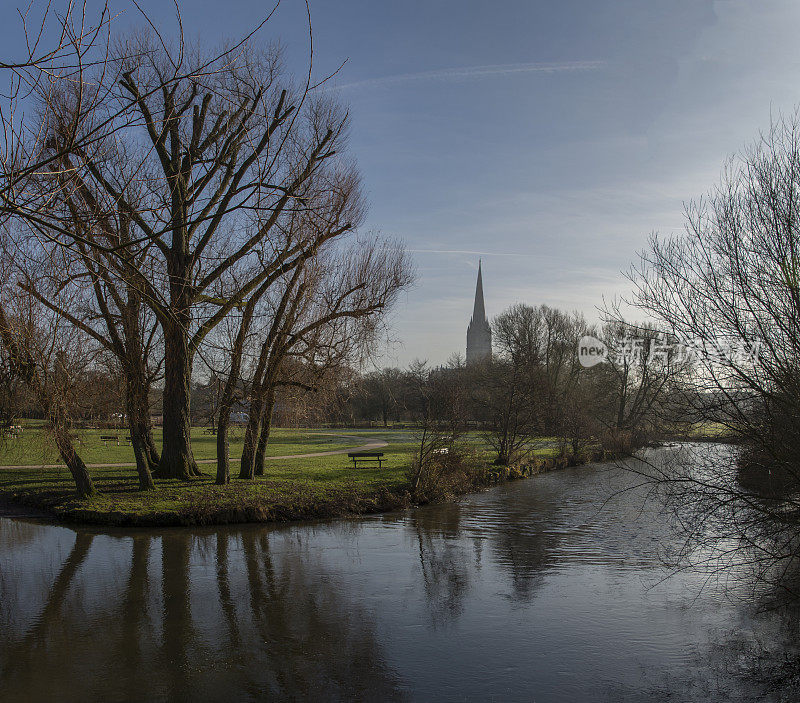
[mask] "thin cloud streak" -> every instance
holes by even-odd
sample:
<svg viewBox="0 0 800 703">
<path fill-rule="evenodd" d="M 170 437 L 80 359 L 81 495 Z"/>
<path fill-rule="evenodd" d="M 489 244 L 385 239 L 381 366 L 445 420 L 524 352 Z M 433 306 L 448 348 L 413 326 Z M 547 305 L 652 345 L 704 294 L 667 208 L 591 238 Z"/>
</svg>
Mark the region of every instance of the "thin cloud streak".
<svg viewBox="0 0 800 703">
<path fill-rule="evenodd" d="M 406 251 L 412 253 L 435 254 L 443 254 L 448 255 L 452 254 L 461 255 L 472 255 L 500 257 L 518 257 L 533 256 L 536 254 L 530 253 L 510 253 L 492 252 L 468 250 L 446 249 L 406 249 Z"/>
<path fill-rule="evenodd" d="M 414 73 L 394 75 L 356 81 L 326 88 L 328 90 L 349 90 L 365 88 L 386 87 L 406 83 L 426 81 L 451 82 L 474 80 L 491 77 L 499 77 L 518 74 L 570 72 L 598 70 L 606 64 L 602 61 L 571 61 L 573 62 L 505 64 L 476 66 L 444 69 Z"/>
</svg>

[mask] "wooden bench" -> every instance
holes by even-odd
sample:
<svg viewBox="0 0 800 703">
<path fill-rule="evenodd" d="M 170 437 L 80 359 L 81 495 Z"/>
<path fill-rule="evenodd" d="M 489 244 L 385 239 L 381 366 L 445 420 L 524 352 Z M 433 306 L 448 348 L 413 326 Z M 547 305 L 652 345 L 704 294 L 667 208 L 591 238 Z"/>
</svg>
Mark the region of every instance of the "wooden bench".
<svg viewBox="0 0 800 703">
<path fill-rule="evenodd" d="M 100 439 L 104 444 L 104 446 L 108 446 L 108 442 L 114 442 L 119 446 L 119 439 L 118 435 L 100 435 Z"/>
<path fill-rule="evenodd" d="M 381 468 L 384 454 L 383 452 L 355 452 L 351 453 L 348 453 L 348 457 L 353 460 L 354 466 L 356 469 L 359 461 L 366 462 L 373 462 L 377 461 L 379 468 Z"/>
<path fill-rule="evenodd" d="M 126 442 L 128 446 L 132 446 L 132 439 L 130 436 L 126 436 L 125 439 Z"/>
</svg>

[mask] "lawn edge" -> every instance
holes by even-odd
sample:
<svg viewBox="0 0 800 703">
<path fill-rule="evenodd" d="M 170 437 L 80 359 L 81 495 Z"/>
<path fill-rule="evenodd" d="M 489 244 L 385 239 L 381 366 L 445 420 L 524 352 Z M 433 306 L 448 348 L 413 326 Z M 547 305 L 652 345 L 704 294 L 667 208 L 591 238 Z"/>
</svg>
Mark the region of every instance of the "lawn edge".
<svg viewBox="0 0 800 703">
<path fill-rule="evenodd" d="M 616 461 L 631 455 L 599 450 L 582 457 L 569 456 L 563 457 L 535 458 L 525 464 L 512 466 L 483 465 L 471 475 L 471 480 L 434 496 L 414 500 L 406 485 L 391 488 L 385 486 L 369 491 L 337 489 L 331 497 L 321 498 L 312 496 L 309 500 L 293 503 L 252 500 L 251 504 L 210 509 L 206 506 L 189 504 L 175 510 L 141 514 L 119 510 L 97 510 L 72 504 L 76 498 L 52 497 L 45 493 L 16 492 L 12 490 L 0 491 L 0 517 L 33 517 L 65 524 L 131 528 L 156 527 L 190 527 L 254 523 L 263 524 L 281 524 L 385 513 L 423 505 L 452 502 L 466 495 L 480 492 L 501 484 L 575 466 Z M 35 511 L 35 515 L 15 515 L 17 506 Z"/>
</svg>

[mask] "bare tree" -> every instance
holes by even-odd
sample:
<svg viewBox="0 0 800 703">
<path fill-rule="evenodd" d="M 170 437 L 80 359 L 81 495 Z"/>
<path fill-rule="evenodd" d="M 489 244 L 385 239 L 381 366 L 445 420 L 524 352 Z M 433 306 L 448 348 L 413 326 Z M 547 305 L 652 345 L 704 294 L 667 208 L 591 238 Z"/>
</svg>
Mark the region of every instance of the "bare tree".
<svg viewBox="0 0 800 703">
<path fill-rule="evenodd" d="M 366 375 L 362 380 L 362 390 L 365 409 L 371 419 L 376 413 L 380 418 L 384 427 L 388 426 L 388 418 L 399 411 L 402 401 L 401 393 L 403 382 L 403 372 L 397 368 L 384 368 Z"/>
<path fill-rule="evenodd" d="M 595 387 L 597 395 L 594 406 L 606 431 L 605 443 L 612 449 L 622 452 L 628 452 L 647 443 L 649 439 L 667 434 L 680 414 L 671 404 L 675 393 L 683 391 L 685 380 L 691 369 L 691 361 L 682 353 L 682 349 L 674 336 L 654 325 L 634 324 L 618 319 L 603 326 L 602 336 L 609 352 L 605 364 L 594 370 L 596 379 Z"/>
<path fill-rule="evenodd" d="M 123 406 L 128 423 L 141 489 L 148 490 L 154 488 L 151 472 L 158 467 L 159 455 L 153 439 L 149 408 L 149 398 L 152 384 L 158 377 L 162 362 L 157 354 L 162 343 L 156 318 L 143 303 L 141 293 L 126 270 L 115 267 L 115 259 L 77 241 L 75 248 L 76 257 L 63 256 L 60 248 L 40 239 L 35 231 L 32 236 L 23 234 L 14 244 L 16 266 L 21 273 L 19 284 L 22 290 L 96 342 L 115 359 L 115 366 L 124 381 Z M 54 197 L 49 217 L 56 219 L 60 202 L 65 216 L 62 227 L 90 238 L 107 230 L 118 232 L 122 241 L 129 242 L 131 238 L 130 222 L 120 211 L 114 219 L 100 212 L 97 205 L 88 214 L 67 187 Z M 138 265 L 145 265 L 147 252 L 132 246 L 128 250 Z M 101 225 L 92 217 L 96 212 L 101 219 Z"/>
<path fill-rule="evenodd" d="M 40 229 L 40 236 L 80 257 L 82 247 L 106 258 L 124 280 L 131 282 L 156 316 L 164 334 L 164 446 L 158 469 L 159 476 L 187 478 L 199 473 L 190 446 L 189 388 L 194 357 L 211 330 L 270 280 L 277 280 L 337 232 L 329 230 L 306 239 L 281 223 L 310 202 L 323 209 L 336 206 L 324 197 L 340 159 L 333 157 L 344 145 L 348 114 L 329 98 L 310 98 L 308 85 L 296 91 L 282 72 L 278 50 L 258 52 L 246 41 L 207 60 L 184 45 L 183 38 L 173 52 L 152 33 L 140 33 L 119 44 L 96 81 L 105 90 L 103 102 L 86 116 L 78 96 L 46 101 L 43 109 L 49 149 L 58 155 L 60 171 L 69 174 L 67 186 L 98 223 L 99 231 L 79 232 L 50 217 L 41 192 L 32 200 L 15 199 L 9 211 Z M 117 214 L 129 221 L 132 237 L 127 241 L 111 220 Z M 146 252 L 146 263 L 138 262 L 138 253 Z M 84 134 L 99 134 L 103 138 L 85 139 Z"/>
<path fill-rule="evenodd" d="M 229 455 L 229 434 L 230 414 L 236 398 L 236 391 L 241 384 L 242 365 L 247 338 L 249 334 L 257 304 L 261 301 L 269 287 L 273 285 L 273 281 L 268 278 L 250 297 L 245 304 L 234 340 L 231 347 L 229 356 L 230 361 L 226 379 L 219 396 L 217 418 L 217 485 L 224 485 L 230 481 Z M 298 265 L 293 275 L 297 275 L 302 270 Z"/>
<path fill-rule="evenodd" d="M 533 448 L 536 437 L 542 433 L 541 402 L 538 393 L 540 386 L 537 370 L 526 366 L 514 358 L 487 360 L 474 370 L 476 379 L 475 399 L 479 415 L 486 427 L 485 439 L 496 451 L 496 464 L 508 465 L 526 457 Z"/>
<path fill-rule="evenodd" d="M 403 250 L 390 242 L 377 242 L 371 234 L 348 247 L 309 259 L 285 279 L 283 287 L 275 297 L 269 325 L 259 349 L 252 378 L 249 420 L 246 429 L 240 476 L 248 479 L 263 472 L 264 451 L 268 440 L 276 389 L 281 386 L 298 387 L 312 392 L 325 375 L 349 365 L 375 343 L 381 322 L 391 309 L 400 292 L 412 282 L 413 275 Z"/>
<path fill-rule="evenodd" d="M 708 196 L 687 206 L 685 234 L 665 240 L 655 235 L 630 276 L 636 288 L 633 302 L 696 351 L 694 371 L 683 394 L 684 412 L 696 422 L 718 427 L 741 442 L 742 450 L 725 459 L 715 456 L 682 466 L 671 464 L 654 472 L 665 493 L 680 497 L 672 503 L 693 507 L 696 519 L 715 526 L 701 541 L 696 530 L 689 530 L 688 545 L 712 548 L 727 562 L 731 556 L 763 565 L 762 575 L 777 565 L 783 571 L 797 561 L 800 470 L 797 459 L 800 442 L 800 290 L 797 255 L 800 250 L 800 125 L 797 114 L 775 122 L 751 147 L 729 161 L 720 183 Z M 726 550 L 732 542 L 747 547 L 743 550 Z"/>
<path fill-rule="evenodd" d="M 228 426 L 236 390 L 240 385 L 246 344 L 256 317 L 268 320 L 267 328 L 261 330 L 265 337 L 251 386 L 251 411 L 265 402 L 264 394 L 271 411 L 274 400 L 274 380 L 270 381 L 272 391 L 264 391 L 264 372 L 271 380 L 277 372 L 277 367 L 268 365 L 263 347 L 275 351 L 274 346 L 282 344 L 291 327 L 307 310 L 312 292 L 322 290 L 329 283 L 323 279 L 331 272 L 322 265 L 323 257 L 330 258 L 329 250 L 356 227 L 362 218 L 364 203 L 357 172 L 351 164 L 329 171 L 321 170 L 309 177 L 308 196 L 304 199 L 303 206 L 291 212 L 278 224 L 288 241 L 310 243 L 293 261 L 282 276 L 269 275 L 238 306 L 241 310 L 236 331 L 230 349 L 226 381 L 220 397 L 217 440 L 218 466 L 218 483 L 226 483 L 229 477 Z M 261 420 L 250 418 L 244 446 L 252 446 L 253 423 Z M 248 464 L 253 460 L 251 452 Z"/>
<path fill-rule="evenodd" d="M 575 380 L 576 340 L 585 324 L 577 315 L 574 319 L 560 311 L 546 306 L 533 307 L 523 304 L 516 304 L 497 316 L 493 322 L 495 344 L 497 353 L 494 359 L 483 366 L 478 398 L 489 423 L 488 439 L 497 452 L 496 463 L 506 465 L 526 457 L 534 447 L 537 435 L 562 432 L 564 423 L 565 398 Z"/>
<path fill-rule="evenodd" d="M 95 148 L 112 134 L 118 113 L 105 109 L 109 93 L 105 78 L 111 43 L 111 13 L 106 3 L 93 16 L 85 2 L 63 2 L 32 2 L 21 16 L 28 54 L 19 60 L 0 63 L 0 71 L 8 76 L 9 90 L 0 96 L 0 122 L 4 138 L 0 148 L 0 217 L 3 223 L 3 246 L 28 262 L 36 261 L 39 269 L 17 278 L 17 284 L 49 309 L 63 314 L 64 319 L 74 323 L 79 319 L 60 307 L 71 294 L 47 297 L 37 285 L 44 279 L 57 290 L 81 280 L 101 298 L 113 284 L 96 252 L 84 245 L 72 254 L 86 264 L 84 276 L 75 275 L 75 262 L 54 251 L 54 235 L 65 229 L 80 242 L 94 226 L 85 215 L 86 208 L 94 218 L 105 216 L 93 202 L 79 204 L 68 158 L 70 152 Z M 159 460 L 149 427 L 146 399 L 150 381 L 144 369 L 147 364 L 146 333 L 137 329 L 141 307 L 135 291 L 129 285 L 113 301 L 99 307 L 109 332 L 103 339 L 96 325 L 80 320 L 81 331 L 98 340 L 116 356 L 127 378 L 126 416 L 131 418 L 131 429 L 142 488 L 153 488 L 149 470 Z M 20 229 L 26 223 L 42 245 L 35 253 L 32 241 Z"/>
<path fill-rule="evenodd" d="M 419 498 L 431 498 L 436 494 L 446 491 L 455 474 L 465 471 L 465 451 L 461 441 L 466 432 L 470 401 L 469 377 L 460 359 L 451 359 L 448 366 L 430 369 L 424 361 L 414 360 L 405 374 L 407 408 L 412 414 L 416 425 L 415 437 L 416 449 L 409 475 L 409 482 L 412 494 Z"/>
<path fill-rule="evenodd" d="M 45 416 L 47 428 L 62 459 L 73 477 L 79 497 L 94 495 L 95 489 L 87 468 L 75 449 L 71 433 L 75 398 L 74 381 L 91 361 L 93 354 L 81 340 L 77 331 L 55 315 L 36 305 L 33 298 L 23 295 L 8 274 L 8 266 L 4 265 L 0 290 L 3 302 L 0 306 L 0 337 L 11 372 L 30 388 Z"/>
<path fill-rule="evenodd" d="M 568 313 L 543 305 L 535 307 L 524 304 L 515 304 L 494 319 L 495 340 L 501 360 L 512 361 L 532 374 L 531 382 L 536 386 L 528 390 L 537 393 L 541 431 L 566 438 L 565 430 L 570 421 L 567 415 L 567 408 L 575 405 L 570 399 L 575 394 L 584 377 L 576 352 L 579 339 L 590 331 L 585 320 L 579 313 Z"/>
<path fill-rule="evenodd" d="M 48 104 L 69 84 L 78 99 L 78 118 L 91 113 L 104 98 L 103 88 L 86 79 L 89 72 L 102 67 L 105 63 L 109 44 L 111 13 L 106 2 L 91 12 L 87 2 L 42 0 L 38 3 L 34 0 L 19 17 L 26 50 L 21 56 L 0 60 L 0 76 L 5 87 L 0 94 L 0 128 L 3 132 L 0 147 L 0 215 L 12 213 L 29 203 L 28 180 L 31 176 L 45 171 L 52 173 L 57 172 L 63 152 L 54 153 L 44 149 L 47 133 L 28 121 L 25 114 L 33 109 L 37 102 Z M 74 145 L 78 140 L 78 122 L 73 122 L 66 137 L 69 144 Z M 96 136 L 90 133 L 82 136 L 90 141 Z"/>
</svg>

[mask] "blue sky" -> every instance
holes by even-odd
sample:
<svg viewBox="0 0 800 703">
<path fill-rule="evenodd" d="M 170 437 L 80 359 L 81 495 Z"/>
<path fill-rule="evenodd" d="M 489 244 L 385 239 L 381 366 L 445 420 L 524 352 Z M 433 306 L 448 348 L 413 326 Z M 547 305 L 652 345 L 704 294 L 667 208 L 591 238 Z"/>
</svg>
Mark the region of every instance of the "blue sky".
<svg viewBox="0 0 800 703">
<path fill-rule="evenodd" d="M 596 319 L 595 306 L 627 289 L 620 272 L 628 267 L 652 230 L 666 233 L 681 230 L 683 202 L 704 193 L 718 178 L 724 160 L 769 126 L 770 115 L 792 110 L 800 100 L 800 4 L 794 0 L 493 0 L 405 0 L 311 0 L 316 74 L 323 76 L 348 60 L 334 82 L 353 112 L 352 149 L 361 167 L 371 204 L 367 226 L 403 240 L 414 255 L 420 280 L 401 302 L 393 320 L 395 344 L 382 363 L 403 365 L 416 356 L 438 363 L 464 348 L 478 260 L 482 256 L 487 311 L 491 317 L 516 301 L 577 309 Z M 186 31 L 212 44 L 221 38 L 238 36 L 262 16 L 267 5 L 249 0 L 185 1 L 181 4 Z M 308 52 L 303 2 L 284 0 L 262 36 L 283 40 L 289 65 L 302 72 Z M 165 28 L 175 21 L 165 1 L 139 0 L 142 7 Z M 15 24 L 6 22 L 0 32 L 5 44 L 14 43 Z M 136 21 L 130 5 L 121 0 L 122 22 Z"/>
</svg>

